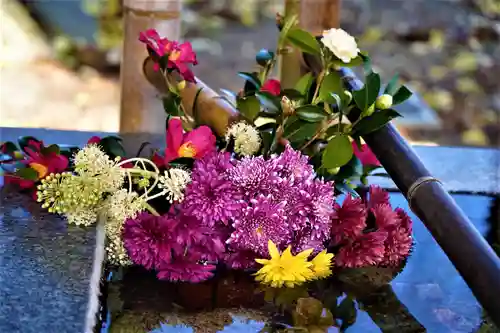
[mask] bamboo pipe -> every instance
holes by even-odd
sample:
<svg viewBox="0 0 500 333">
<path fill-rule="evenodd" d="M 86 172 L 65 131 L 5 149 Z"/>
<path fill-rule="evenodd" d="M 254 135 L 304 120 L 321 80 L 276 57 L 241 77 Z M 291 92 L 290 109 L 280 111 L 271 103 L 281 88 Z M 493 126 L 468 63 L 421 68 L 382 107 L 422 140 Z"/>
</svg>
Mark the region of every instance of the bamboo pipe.
<svg viewBox="0 0 500 333">
<path fill-rule="evenodd" d="M 121 133 L 164 133 L 164 115 L 161 105 L 158 101 L 157 92 L 145 78 L 143 74 L 143 64 L 148 55 L 146 48 L 142 43 L 138 42 L 139 33 L 148 29 L 156 29 L 160 35 L 177 40 L 180 36 L 180 24 L 181 0 L 124 0 L 124 33 L 123 56 L 121 70 L 120 130 Z"/>
</svg>

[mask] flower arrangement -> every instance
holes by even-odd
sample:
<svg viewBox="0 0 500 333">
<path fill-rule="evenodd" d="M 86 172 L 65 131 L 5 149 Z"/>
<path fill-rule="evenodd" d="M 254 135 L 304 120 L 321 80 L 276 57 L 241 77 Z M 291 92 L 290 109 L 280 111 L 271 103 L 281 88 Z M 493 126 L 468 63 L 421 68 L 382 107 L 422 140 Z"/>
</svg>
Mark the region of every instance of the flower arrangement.
<svg viewBox="0 0 500 333">
<path fill-rule="evenodd" d="M 181 91 L 196 82 L 192 69 L 197 60 L 189 42 L 181 43 L 162 38 L 153 30 L 142 32 L 138 40 L 145 44 L 155 69 L 165 80 L 169 91 L 162 97 L 167 115 L 166 150 L 155 150 L 149 157 L 127 158 L 119 137 L 91 138 L 86 146 L 80 149 L 45 144 L 33 137 L 21 138 L 18 148 L 13 142 L 3 143 L 1 150 L 10 157 L 2 163 L 6 181 L 30 190 L 44 209 L 66 217 L 69 223 L 88 227 L 100 218 L 105 221 L 107 262 L 117 266 L 139 265 L 156 272 L 160 280 L 199 282 L 211 278 L 219 266 L 254 271 L 256 280 L 272 287 L 293 287 L 308 281 L 330 277 L 333 269 L 375 266 L 398 267 L 409 254 L 412 246 L 412 222 L 404 210 L 391 207 L 388 194 L 377 186 L 367 186 L 367 176 L 381 165 L 360 138 L 399 116 L 391 107 L 409 98 L 411 94 L 406 87 L 397 85 L 397 76 L 388 83 L 381 96 L 381 77 L 371 69 L 369 55 L 360 51 L 354 38 L 341 29 L 330 29 L 319 40 L 298 27 L 294 18 L 278 18 L 279 38 L 276 51 L 261 50 L 256 57 L 258 71 L 238 73 L 245 79 L 244 90 L 234 94 L 227 92 L 225 97 L 240 113 L 240 120 L 230 124 L 225 133 L 214 133 L 211 128 L 196 122 L 191 111 L 184 108 Z M 279 55 L 290 51 L 291 46 L 320 60 L 322 70 L 316 75 L 307 72 L 293 89 L 283 89 L 279 81 L 270 76 Z M 338 68 L 362 66 L 366 74 L 364 88 L 348 92 Z"/>
</svg>

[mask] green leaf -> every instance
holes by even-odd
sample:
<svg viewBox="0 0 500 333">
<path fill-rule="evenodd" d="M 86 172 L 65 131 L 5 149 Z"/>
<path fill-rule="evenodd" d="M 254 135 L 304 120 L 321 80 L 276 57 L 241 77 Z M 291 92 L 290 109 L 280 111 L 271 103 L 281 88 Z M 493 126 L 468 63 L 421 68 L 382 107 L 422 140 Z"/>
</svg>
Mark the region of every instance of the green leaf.
<svg viewBox="0 0 500 333">
<path fill-rule="evenodd" d="M 353 59 L 352 58 L 350 62 L 346 63 L 339 59 L 335 60 L 334 63 L 339 66 L 342 67 L 346 67 L 350 68 L 353 67 L 357 67 L 363 64 L 364 64 L 363 57 L 361 56 L 357 56 L 357 57 Z"/>
<path fill-rule="evenodd" d="M 305 97 L 304 96 L 301 92 L 300 92 L 294 89 L 284 89 L 281 94 L 282 97 L 285 96 L 289 98 L 291 100 L 299 100 Z"/>
<path fill-rule="evenodd" d="M 389 82 L 386 87 L 384 91 L 384 94 L 388 94 L 392 96 L 396 93 L 397 89 L 397 84 L 399 79 L 399 75 L 397 74 L 395 74 Z"/>
<path fill-rule="evenodd" d="M 381 110 L 376 112 L 369 116 L 364 118 L 355 125 L 352 131 L 352 136 L 362 136 L 377 130 L 385 125 L 393 119 L 401 116 L 399 113 L 392 109 L 387 109 L 385 110 Z"/>
<path fill-rule="evenodd" d="M 296 84 L 295 86 L 295 90 L 296 90 L 302 94 L 302 95 L 307 96 L 312 84 L 314 80 L 314 78 L 311 72 L 309 72 L 302 76 Z"/>
<path fill-rule="evenodd" d="M 336 175 L 336 181 L 343 180 L 345 180 L 355 178 L 359 178 L 363 173 L 363 166 L 359 159 L 354 155 L 353 155 L 350 161 L 345 165 L 341 167 L 339 171 Z"/>
<path fill-rule="evenodd" d="M 311 139 L 317 131 L 318 125 L 317 123 L 312 123 L 300 120 L 298 120 L 295 122 L 285 130 L 284 137 L 291 142 L 295 143 L 300 142 Z"/>
<path fill-rule="evenodd" d="M 278 114 L 281 109 L 281 101 L 279 97 L 274 95 L 267 92 L 259 92 L 254 95 L 259 99 L 259 100 L 263 107 L 264 107 L 272 114 Z"/>
<path fill-rule="evenodd" d="M 11 155 L 12 154 L 16 151 L 17 151 L 17 147 L 13 142 L 7 141 L 9 142 L 5 142 L 0 145 L 0 153 L 5 154 Z"/>
<path fill-rule="evenodd" d="M 126 154 L 124 149 L 121 143 L 121 138 L 120 138 L 113 136 L 108 136 L 103 138 L 102 137 L 100 144 L 106 154 L 110 155 L 111 158 L 118 157 L 116 156 L 124 157 Z"/>
<path fill-rule="evenodd" d="M 353 151 L 351 143 L 347 135 L 337 135 L 332 138 L 328 143 L 326 147 L 323 152 L 322 159 L 322 166 L 327 169 L 330 169 L 340 167 L 348 163 L 353 155 Z"/>
<path fill-rule="evenodd" d="M 271 147 L 273 139 L 273 130 L 269 129 L 271 130 L 265 130 L 260 132 L 262 140 L 262 147 L 261 149 L 262 155 L 266 155 L 269 151 Z"/>
<path fill-rule="evenodd" d="M 316 105 L 306 105 L 300 107 L 296 109 L 296 113 L 299 118 L 308 122 L 316 123 L 321 121 L 325 119 L 326 118 L 326 114 L 324 112 L 322 108 Z"/>
<path fill-rule="evenodd" d="M 293 28 L 289 30 L 287 36 L 287 40 L 293 45 L 298 48 L 303 52 L 311 54 L 316 55 L 320 53 L 320 46 L 318 42 L 314 36 L 308 32 L 304 30 L 297 28 Z"/>
<path fill-rule="evenodd" d="M 362 60 L 365 76 L 367 76 L 373 72 L 372 67 L 371 59 L 370 58 L 367 54 L 363 53 L 360 53 L 360 57 Z"/>
<path fill-rule="evenodd" d="M 58 145 L 54 144 L 51 145 L 47 147 L 43 147 L 41 150 L 42 154 L 49 154 L 51 153 L 58 154 L 60 153 L 60 149 Z"/>
<path fill-rule="evenodd" d="M 375 170 L 376 170 L 382 167 L 379 166 L 373 165 L 364 165 L 363 168 L 363 174 L 368 175 Z"/>
<path fill-rule="evenodd" d="M 348 134 L 347 130 L 348 131 L 350 127 L 350 125 L 345 123 L 340 123 L 340 127 L 338 123 L 337 123 L 328 128 L 325 136 L 327 139 L 331 137 L 340 134 L 338 133 Z"/>
<path fill-rule="evenodd" d="M 353 97 L 355 102 L 359 109 L 365 111 L 375 102 L 380 90 L 381 82 L 379 74 L 371 72 L 366 78 L 365 86 L 362 89 L 352 92 Z"/>
<path fill-rule="evenodd" d="M 272 59 L 274 58 L 274 52 L 270 51 L 266 49 L 262 49 L 257 53 L 256 57 L 256 61 L 259 65 L 263 66 L 267 66 Z"/>
<path fill-rule="evenodd" d="M 393 105 L 397 105 L 400 104 L 408 99 L 412 96 L 412 92 L 406 87 L 405 86 L 401 86 L 393 96 Z"/>
<path fill-rule="evenodd" d="M 252 84 L 256 90 L 260 89 L 261 85 L 261 83 L 256 73 L 243 72 L 239 72 L 238 75 L 244 79 Z"/>
<path fill-rule="evenodd" d="M 181 115 L 180 112 L 181 112 L 180 107 L 180 97 L 176 95 L 172 94 L 170 94 L 162 98 L 163 108 L 167 115 L 170 115 L 175 117 Z"/>
<path fill-rule="evenodd" d="M 344 90 L 342 79 L 340 75 L 337 71 L 332 71 L 325 76 L 321 84 L 319 91 L 319 97 L 321 101 L 325 101 L 328 103 L 332 104 L 336 103 L 336 100 L 332 98 L 331 93 L 334 93 L 338 95 L 342 94 Z"/>
<path fill-rule="evenodd" d="M 336 189 L 340 192 L 346 195 L 349 194 L 354 198 L 360 198 L 359 193 L 358 193 L 351 187 L 345 183 L 337 182 L 335 182 L 335 189 Z"/>
<path fill-rule="evenodd" d="M 260 103 L 257 97 L 255 96 L 250 96 L 246 97 L 239 97 L 237 100 L 237 109 L 248 119 L 252 121 L 256 119 L 259 114 L 260 110 Z"/>
<path fill-rule="evenodd" d="M 23 168 L 16 170 L 15 175 L 21 178 L 28 180 L 37 181 L 38 179 L 38 172 L 35 170 L 29 167 L 25 167 L 27 168 Z"/>
</svg>

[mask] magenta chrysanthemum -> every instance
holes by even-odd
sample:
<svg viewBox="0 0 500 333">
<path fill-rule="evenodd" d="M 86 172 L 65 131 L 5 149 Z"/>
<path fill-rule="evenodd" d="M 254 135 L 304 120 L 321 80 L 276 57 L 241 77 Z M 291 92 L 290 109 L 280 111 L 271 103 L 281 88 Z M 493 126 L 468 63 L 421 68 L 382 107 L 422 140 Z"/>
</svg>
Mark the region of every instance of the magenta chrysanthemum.
<svg viewBox="0 0 500 333">
<path fill-rule="evenodd" d="M 343 267 L 354 268 L 375 265 L 379 264 L 383 261 L 385 252 L 385 247 L 384 243 L 388 237 L 387 232 L 383 231 L 377 231 L 375 232 L 367 233 L 359 237 L 353 242 L 342 247 L 341 248 L 335 258 L 336 266 Z"/>
<path fill-rule="evenodd" d="M 214 276 L 215 265 L 199 263 L 188 258 L 184 259 L 178 259 L 168 264 L 163 265 L 159 270 L 157 274 L 158 278 L 163 280 L 178 281 L 196 283 L 204 281 Z"/>
<path fill-rule="evenodd" d="M 291 233 L 286 220 L 286 214 L 283 209 L 287 202 L 273 203 L 271 196 L 260 195 L 256 198 L 250 200 L 250 205 L 243 210 L 241 215 L 233 224 L 234 231 L 226 242 L 239 250 L 250 250 L 264 256 L 268 254 L 268 240 L 272 240 L 278 247 L 282 247 L 291 241 Z"/>
<path fill-rule="evenodd" d="M 274 156 L 271 160 L 271 162 L 274 166 L 279 176 L 283 178 L 287 178 L 303 180 L 313 178 L 315 174 L 313 167 L 309 162 L 308 156 L 304 155 L 299 151 L 294 150 L 291 146 L 287 145 L 283 153 L 277 156 Z"/>
<path fill-rule="evenodd" d="M 231 163 L 229 153 L 213 153 L 195 162 L 192 174 L 192 181 L 187 187 L 185 193 L 185 198 L 182 204 L 182 209 L 185 214 L 193 216 L 199 219 L 206 225 L 211 226 L 218 222 L 222 222 L 227 225 L 229 220 L 238 216 L 245 203 L 241 194 L 227 177 L 226 173 L 230 168 L 234 167 Z"/>
<path fill-rule="evenodd" d="M 252 268 L 257 266 L 255 259 L 259 257 L 255 252 L 246 250 L 239 250 L 239 251 L 227 253 L 224 259 L 225 263 L 232 269 L 245 269 Z"/>
<path fill-rule="evenodd" d="M 380 263 L 385 266 L 398 266 L 409 254 L 413 245 L 413 241 L 411 236 L 412 232 L 412 222 L 410 218 L 404 210 L 400 208 L 396 208 L 395 212 L 397 213 L 399 223 L 386 229 L 388 236 L 385 242 L 385 250 L 384 260 Z"/>
<path fill-rule="evenodd" d="M 274 187 L 278 180 L 277 174 L 273 164 L 266 160 L 261 156 L 257 157 L 246 157 L 239 161 L 234 168 L 231 168 L 227 170 L 228 177 L 231 181 L 245 196 L 250 198 L 255 196 L 257 194 L 263 194 L 263 192 L 267 193 Z"/>
<path fill-rule="evenodd" d="M 394 226 L 399 223 L 399 218 L 396 212 L 395 212 L 390 204 L 379 204 L 372 207 L 371 212 L 375 218 L 375 222 L 378 228 L 384 228 Z"/>
<path fill-rule="evenodd" d="M 331 237 L 331 244 L 336 245 L 344 241 L 352 241 L 361 235 L 366 226 L 367 211 L 365 206 L 361 199 L 354 199 L 351 195 L 347 195 L 342 205 L 335 204 L 334 209 L 334 213 L 332 214 Z"/>
<path fill-rule="evenodd" d="M 154 216 L 148 213 L 141 213 L 136 218 L 126 220 L 124 224 L 123 235 L 123 242 L 129 256 L 134 263 L 141 265 L 148 269 L 155 269 L 162 264 L 171 260 L 171 255 L 174 250 L 178 250 L 180 245 L 176 241 L 172 240 L 172 230 L 178 222 L 168 216 Z"/>
</svg>

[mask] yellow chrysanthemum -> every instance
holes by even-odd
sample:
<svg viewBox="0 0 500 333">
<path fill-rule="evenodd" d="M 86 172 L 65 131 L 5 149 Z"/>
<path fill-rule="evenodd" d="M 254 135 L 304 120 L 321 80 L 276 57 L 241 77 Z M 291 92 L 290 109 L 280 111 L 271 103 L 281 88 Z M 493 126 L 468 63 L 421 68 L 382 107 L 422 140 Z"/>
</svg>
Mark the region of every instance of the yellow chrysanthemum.
<svg viewBox="0 0 500 333">
<path fill-rule="evenodd" d="M 270 285 L 271 287 L 278 288 L 284 286 L 293 288 L 294 286 L 299 285 L 314 277 L 314 273 L 311 269 L 312 263 L 307 261 L 308 257 L 312 253 L 312 249 L 306 250 L 294 256 L 292 255 L 290 246 L 281 254 L 274 243 L 270 239 L 268 242 L 268 248 L 271 259 L 256 259 L 256 262 L 264 266 L 256 273 L 256 280 L 264 284 Z"/>
<path fill-rule="evenodd" d="M 331 275 L 332 273 L 331 268 L 330 270 L 331 265 L 331 261 L 334 255 L 331 253 L 327 253 L 327 251 L 323 250 L 314 257 L 315 258 L 311 260 L 312 266 L 311 268 L 314 273 L 314 278 L 318 279 L 325 278 Z"/>
</svg>

